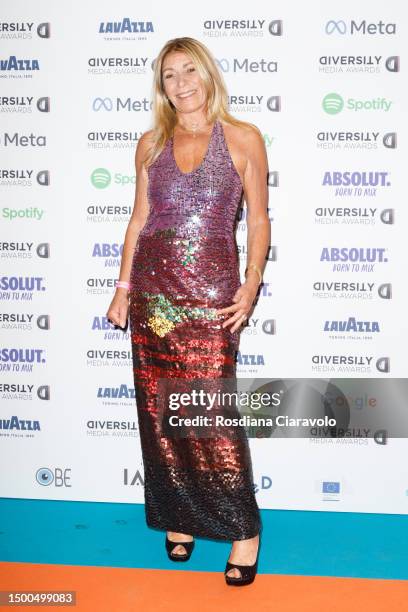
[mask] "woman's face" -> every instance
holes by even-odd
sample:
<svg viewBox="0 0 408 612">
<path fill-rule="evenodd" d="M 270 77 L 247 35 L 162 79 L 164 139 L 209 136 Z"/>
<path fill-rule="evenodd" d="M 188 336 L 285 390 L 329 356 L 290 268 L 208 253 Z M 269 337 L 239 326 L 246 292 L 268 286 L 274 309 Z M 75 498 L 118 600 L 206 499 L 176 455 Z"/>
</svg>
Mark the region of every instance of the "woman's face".
<svg viewBox="0 0 408 612">
<path fill-rule="evenodd" d="M 164 89 L 166 94 L 178 112 L 186 113 L 196 111 L 205 105 L 206 99 L 206 93 L 203 82 L 191 58 L 186 53 L 179 51 L 174 51 L 167 54 L 162 65 L 162 77 Z"/>
</svg>

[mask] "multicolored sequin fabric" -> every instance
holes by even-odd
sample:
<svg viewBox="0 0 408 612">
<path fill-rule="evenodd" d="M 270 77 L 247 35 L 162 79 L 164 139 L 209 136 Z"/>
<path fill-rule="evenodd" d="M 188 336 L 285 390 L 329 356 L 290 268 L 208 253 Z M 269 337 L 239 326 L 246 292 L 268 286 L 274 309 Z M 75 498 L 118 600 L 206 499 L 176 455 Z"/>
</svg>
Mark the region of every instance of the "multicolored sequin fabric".
<svg viewBox="0 0 408 612">
<path fill-rule="evenodd" d="M 240 285 L 239 264 L 235 233 L 238 212 L 242 196 L 242 183 L 230 156 L 221 122 L 217 120 L 214 124 L 206 154 L 200 166 L 191 172 L 183 173 L 176 164 L 172 137 L 168 140 L 160 155 L 148 169 L 149 216 L 138 238 L 132 263 L 130 303 L 130 323 L 135 387 L 145 481 L 145 507 L 147 524 L 152 527 L 214 539 L 230 541 L 251 538 L 260 531 L 260 516 L 254 493 L 251 460 L 246 436 L 235 438 L 176 438 L 163 436 L 157 402 L 158 378 L 210 379 L 214 381 L 235 376 L 235 359 L 240 333 L 221 326 L 227 315 L 216 315 L 216 309 L 231 305 L 233 296 Z"/>
</svg>

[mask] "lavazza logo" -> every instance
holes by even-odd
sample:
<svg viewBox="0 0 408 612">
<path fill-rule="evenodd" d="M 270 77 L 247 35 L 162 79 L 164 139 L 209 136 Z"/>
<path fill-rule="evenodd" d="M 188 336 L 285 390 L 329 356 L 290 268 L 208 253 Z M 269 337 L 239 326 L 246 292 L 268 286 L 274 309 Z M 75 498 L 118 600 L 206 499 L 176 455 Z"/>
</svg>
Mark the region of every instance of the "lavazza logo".
<svg viewBox="0 0 408 612">
<path fill-rule="evenodd" d="M 98 33 L 104 35 L 105 40 L 138 40 L 147 39 L 147 35 L 148 35 L 154 32 L 153 22 L 149 21 L 140 21 L 132 19 L 128 17 L 124 17 L 119 21 L 101 21 L 99 24 Z"/>
<path fill-rule="evenodd" d="M 381 20 L 375 23 L 368 22 L 365 20 L 358 21 L 352 20 L 348 21 L 342 20 L 329 20 L 325 25 L 325 34 L 330 35 L 396 35 L 396 23 L 387 23 Z"/>
</svg>

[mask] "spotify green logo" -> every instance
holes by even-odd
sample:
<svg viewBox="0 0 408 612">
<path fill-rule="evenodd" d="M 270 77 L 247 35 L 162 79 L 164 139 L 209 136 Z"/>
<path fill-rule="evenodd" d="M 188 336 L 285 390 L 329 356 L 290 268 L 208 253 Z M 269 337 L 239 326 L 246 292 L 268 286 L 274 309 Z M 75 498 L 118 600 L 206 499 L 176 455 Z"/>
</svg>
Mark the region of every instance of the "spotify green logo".
<svg viewBox="0 0 408 612">
<path fill-rule="evenodd" d="M 322 106 L 325 112 L 329 114 L 336 114 L 342 111 L 344 104 L 343 98 L 339 94 L 335 93 L 330 93 L 325 96 L 322 103 Z"/>
<path fill-rule="evenodd" d="M 110 173 L 107 169 L 103 168 L 97 168 L 92 172 L 91 177 L 91 181 L 94 187 L 101 189 L 108 187 L 111 182 L 111 177 Z"/>
</svg>

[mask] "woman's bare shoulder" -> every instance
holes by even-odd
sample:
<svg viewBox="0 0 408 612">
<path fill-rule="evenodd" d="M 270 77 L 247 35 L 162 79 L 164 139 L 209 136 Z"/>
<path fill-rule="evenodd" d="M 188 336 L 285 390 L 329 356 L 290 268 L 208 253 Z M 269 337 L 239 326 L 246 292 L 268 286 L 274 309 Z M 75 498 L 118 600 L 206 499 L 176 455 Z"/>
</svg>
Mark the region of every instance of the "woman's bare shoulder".
<svg viewBox="0 0 408 612">
<path fill-rule="evenodd" d="M 138 140 L 135 152 L 135 162 L 137 167 L 142 167 L 147 157 L 150 150 L 154 143 L 154 129 L 144 131 Z"/>
<path fill-rule="evenodd" d="M 252 142 L 256 143 L 264 140 L 261 132 L 257 126 L 249 122 L 243 122 L 237 125 L 222 121 L 224 131 L 231 142 L 237 144 L 237 146 L 242 145 L 246 146 Z"/>
<path fill-rule="evenodd" d="M 151 147 L 154 142 L 155 134 L 155 130 L 153 129 L 149 129 L 142 133 L 141 137 L 139 138 L 138 145 L 140 144 L 142 149 L 145 149 Z"/>
</svg>

